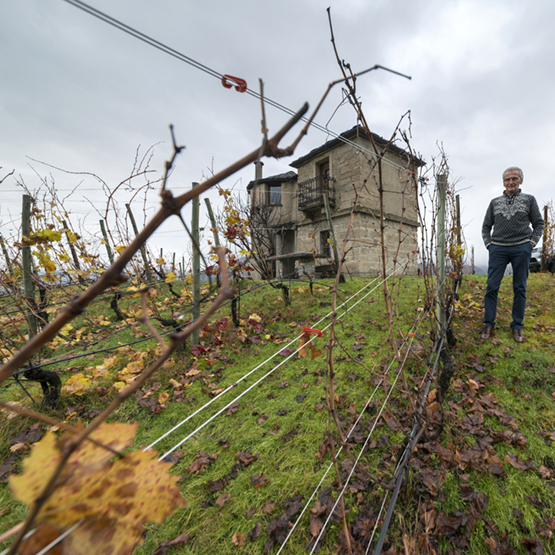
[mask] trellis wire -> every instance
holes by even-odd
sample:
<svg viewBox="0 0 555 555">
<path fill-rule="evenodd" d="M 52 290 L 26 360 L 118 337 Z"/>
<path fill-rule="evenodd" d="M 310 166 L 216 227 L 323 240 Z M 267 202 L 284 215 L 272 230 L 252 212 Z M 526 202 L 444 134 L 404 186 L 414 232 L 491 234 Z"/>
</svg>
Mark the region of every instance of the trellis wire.
<svg viewBox="0 0 555 555">
<path fill-rule="evenodd" d="M 407 359 L 415 337 L 411 337 L 406 353 L 393 382 L 376 417 L 373 425 L 363 446 L 358 455 L 356 460 L 351 469 L 343 487 L 335 502 L 314 544 L 310 553 L 312 555 L 325 530 L 327 525 L 344 493 L 355 470 L 360 458 L 364 452 L 369 441 L 383 412 L 390 397 L 400 376 Z M 388 372 L 390 370 L 395 360 L 393 359 L 388 368 Z"/>
<path fill-rule="evenodd" d="M 298 341 L 302 335 L 301 334 L 279 349 L 279 350 L 231 385 L 226 388 L 222 393 L 208 402 L 160 437 L 144 449 L 145 451 L 151 448 L 157 443 L 184 424 L 196 415 L 233 388 L 278 355 L 281 350 L 286 348 Z M 375 279 L 355 293 L 337 308 L 341 308 L 344 306 L 365 289 L 373 284 L 378 278 Z M 331 311 L 316 322 L 313 326 L 316 327 L 333 313 L 333 311 Z M 272 372 L 292 357 L 297 351 L 288 356 L 282 363 L 272 370 Z M 359 303 L 355 303 L 352 308 Z M 380 283 L 375 288 L 379 287 Z M 269 373 L 264 376 L 265 378 Z"/>
<path fill-rule="evenodd" d="M 293 357 L 300 349 L 299 347 L 279 364 L 263 376 L 261 378 L 226 405 L 172 448 L 161 456 L 158 460 L 162 460 L 174 451 L 208 424 L 215 418 L 228 408 L 245 394 Z M 213 402 L 218 396 L 207 403 L 169 431 L 150 445 L 145 448 L 144 451 L 149 450 L 152 446 L 189 420 L 196 414 Z M 383 283 L 383 279 L 375 288 L 368 292 L 336 319 L 340 319 L 346 314 L 355 307 L 379 286 Z M 279 351 L 264 362 L 225 390 L 219 395 L 222 395 L 229 391 L 238 383 L 251 374 L 266 362 L 278 355 Z M 367 287 L 377 281 L 374 280 L 352 296 L 339 307 L 343 306 Z M 318 321 L 317 325 L 326 318 L 333 314 L 333 310 L 329 314 Z M 396 268 L 386 279 L 387 279 L 397 272 Z M 331 323 L 320 331 L 326 331 L 331 325 Z M 316 337 L 312 337 L 307 342 L 309 345 Z M 300 336 L 294 340 L 286 345 L 292 345 Z M 410 263 L 410 258 L 406 263 Z M 280 350 L 287 347 L 282 347 Z"/>
<path fill-rule="evenodd" d="M 451 322 L 454 308 L 454 304 L 452 304 L 447 318 L 443 327 L 435 350 L 436 358 L 428 379 L 424 393 L 421 400 L 420 405 L 411 434 L 410 439 L 401 458 L 400 457 L 398 467 L 396 473 L 400 470 L 384 522 L 375 548 L 374 555 L 379 555 L 384 542 L 389 527 L 389 523 L 394 510 L 406 468 L 412 448 L 412 444 L 418 433 L 418 419 L 422 413 L 439 360 L 446 334 Z M 460 281 L 457 280 L 454 293 L 457 294 Z M 425 376 L 424 377 L 421 386 L 424 382 Z M 433 352 L 430 360 L 433 356 Z"/>
<path fill-rule="evenodd" d="M 311 501 L 314 497 L 333 466 L 333 460 L 328 467 L 324 475 L 316 487 L 290 531 L 276 555 L 279 555 L 284 548 L 287 542 L 293 533 L 307 509 Z M 378 389 L 384 381 L 385 377 L 382 377 L 378 384 L 376 386 L 370 397 L 361 411 L 357 419 L 347 434 L 346 439 L 347 440 L 356 427 L 370 402 L 371 402 Z M 338 450 L 335 458 L 337 458 L 343 449 L 343 444 Z M 411 338 L 411 342 L 407 350 L 407 357 L 412 345 L 412 336 Z M 388 372 L 394 362 L 393 359 L 387 369 Z M 406 344 L 406 339 L 405 339 L 402 345 Z M 379 418 L 380 415 L 377 416 L 376 423 Z M 421 322 L 420 322 L 415 331 L 417 330 Z"/>
</svg>

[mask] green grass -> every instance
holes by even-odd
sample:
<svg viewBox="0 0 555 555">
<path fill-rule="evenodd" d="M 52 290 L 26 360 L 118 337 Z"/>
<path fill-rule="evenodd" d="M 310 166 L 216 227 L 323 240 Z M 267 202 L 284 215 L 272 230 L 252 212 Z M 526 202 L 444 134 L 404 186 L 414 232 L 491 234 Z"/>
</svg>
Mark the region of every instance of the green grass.
<svg viewBox="0 0 555 555">
<path fill-rule="evenodd" d="M 316 404 L 325 403 L 325 353 L 313 360 L 293 357 L 241 398 L 236 413 L 219 416 L 177 450 L 184 454 L 170 472 L 184 477 L 199 452 L 216 455 L 216 459 L 204 472 L 187 477 L 179 485 L 188 504 L 160 525 L 149 525 L 144 545 L 135 551 L 139 554 L 149 554 L 163 541 L 186 531 L 191 537 L 186 545 L 174 547 L 169 553 L 263 553 L 269 523 L 284 513 L 282 502 L 300 493 L 305 503 L 331 461 L 329 451 L 321 461 L 315 454 L 327 435 L 327 410 L 315 411 Z M 551 394 L 555 388 L 553 344 L 542 328 L 555 325 L 550 309 L 554 302 L 553 281 L 549 276 L 531 276 L 529 284 L 530 307 L 525 332 L 528 342 L 515 347 L 508 333 L 499 329 L 496 337 L 502 344 L 478 344 L 475 339 L 481 326 L 480 305 L 485 279 L 471 275 L 463 280 L 460 298 L 468 297 L 455 316 L 453 330 L 460 343 L 451 351 L 458 364 L 454 379 L 482 379 L 487 373 L 498 379 L 483 390 L 492 392 L 505 412 L 516 419 L 520 431 L 529 440 L 524 451 L 497 441 L 493 448 L 502 461 L 506 453 L 518 453 L 524 461 L 530 456 L 536 465 L 553 466 L 553 447 L 537 434 L 555 431 L 555 405 Z M 292 282 L 292 306 L 285 306 L 280 292 L 265 286 L 241 298 L 241 316 L 246 337 L 260 336 L 261 342 L 243 344 L 233 326 L 221 333 L 222 345 L 211 345 L 215 330 L 211 325 L 200 338 L 211 351 L 196 360 L 200 373 L 187 389 L 183 400 L 175 403 L 170 379 L 180 380 L 196 361 L 188 348 L 174 355 L 174 366 L 163 368 L 147 385 L 161 384 L 154 396 L 166 392 L 171 396 L 166 408 L 155 415 L 132 399 L 113 414 L 110 420 L 141 422 L 134 446 L 141 449 L 210 400 L 209 383 L 221 388 L 232 384 L 287 344 L 302 328 L 330 311 L 331 289 L 321 287 L 313 297 L 307 288 Z M 391 360 L 381 288 L 376 290 L 343 318 L 336 328 L 344 353 L 338 345 L 333 352 L 339 415 L 347 429 L 354 416 L 346 411 L 354 404 L 359 412 L 375 387 L 375 378 Z M 435 509 L 448 513 L 467 507 L 460 494 L 461 475 L 467 472 L 473 489 L 488 494 L 488 507 L 483 514 L 498 526 L 500 535 L 507 532 L 510 545 L 525 553 L 519 541 L 528 536 L 515 525 L 513 509 L 522 511 L 524 524 L 532 531 L 538 520 L 555 511 L 552 483 L 532 471 L 520 471 L 505 463 L 506 479 L 457 467 L 446 471 Z M 113 394 L 109 391 L 118 371 L 128 362 L 126 353 L 105 379 L 93 380 L 84 395 L 63 395 L 58 409 L 40 409 L 61 420 L 82 402 L 87 409 L 69 419 L 71 425 L 92 409 L 103 407 Z M 210 406 L 154 448 L 162 451 L 169 449 L 284 359 L 280 354 L 226 394 L 219 395 Z M 371 474 L 390 480 L 404 434 L 379 426 L 373 436 L 391 435 L 386 445 L 369 450 L 362 459 Z M 417 495 L 409 481 L 403 489 L 389 536 L 401 548 L 403 535 L 418 536 Z M 407 333 L 416 314 L 418 292 L 423 298 L 423 287 L 417 278 L 403 278 L 397 295 L 399 316 L 394 325 Z M 431 342 L 427 335 L 431 325 L 425 322 L 416 338 L 422 349 L 408 359 L 406 376 L 418 382 L 425 373 Z M 361 497 L 347 492 L 348 521 L 352 523 L 367 502 L 379 507 L 385 491 L 381 487 L 371 484 Z M 0 533 L 23 520 L 26 508 L 11 498 L 7 485 L 0 485 L 0 494 L 6 513 L 0 517 Z M 19 416 L 8 420 L 1 416 L 0 461 L 9 456 L 9 440 L 32 422 Z M 261 456 L 236 474 L 223 491 L 211 492 L 208 483 L 229 474 L 239 451 Z M 457 429 L 455 416 L 448 416 L 441 443 L 469 447 L 478 443 L 476 438 Z M 58 367 L 63 380 L 77 372 L 89 372 L 111 352 Z M 283 553 L 303 553 L 310 537 L 307 514 Z M 485 540 L 491 534 L 480 520 L 470 537 L 471 553 L 490 553 Z M 237 531 L 245 535 L 259 522 L 263 525 L 260 537 L 238 549 L 231 539 Z M 331 522 L 320 553 L 335 553 L 340 526 Z M 506 278 L 500 297 L 499 321 L 502 326 L 510 312 L 510 294 Z M 133 339 L 146 329 L 136 327 L 99 344 L 99 348 Z M 368 280 L 355 279 L 341 285 L 339 297 L 343 300 L 367 284 Z M 91 306 L 90 316 L 112 318 L 107 300 Z M 397 391 L 394 396 L 393 410 L 401 419 L 409 400 Z M 25 396 L 12 385 L 2 391 L 1 398 L 23 402 Z M 483 374 L 465 366 L 468 355 L 476 355 L 487 369 Z M 133 347 L 134 351 L 149 349 L 145 361 L 155 357 L 155 347 L 151 342 Z M 250 477 L 263 474 L 269 479 L 269 484 L 254 489 Z M 463 404 L 465 399 L 451 387 L 445 402 Z M 498 431 L 505 429 L 495 417 L 486 417 L 485 424 Z M 230 307 L 223 307 L 211 321 L 230 318 Z M 546 506 L 540 511 L 524 495 L 533 495 Z M 254 313 L 262 318 L 260 331 L 247 318 Z M 439 541 L 442 553 L 453 547 L 447 537 Z M 553 541 L 542 537 L 546 554 L 554 551 Z M 327 331 L 314 345 L 321 350 L 330 336 Z M 231 497 L 221 508 L 215 502 L 222 493 Z M 323 485 L 331 486 L 337 477 L 332 469 Z M 268 515 L 261 511 L 269 500 L 276 505 Z M 130 298 L 121 303 L 129 311 L 137 299 Z M 362 333 L 363 349 L 351 349 Z M 377 391 L 376 400 L 386 397 L 382 386 Z M 348 358 L 361 356 L 364 367 Z M 458 419 L 467 415 L 464 408 L 458 409 Z M 432 458 L 435 469 L 441 468 L 439 460 Z M 361 446 L 354 446 L 353 453 L 356 457 Z M 170 297 L 159 292 L 160 301 Z M 366 414 L 363 421 L 368 422 L 373 414 Z M 469 298 L 478 306 L 472 309 Z M 250 509 L 256 512 L 247 520 Z"/>
</svg>

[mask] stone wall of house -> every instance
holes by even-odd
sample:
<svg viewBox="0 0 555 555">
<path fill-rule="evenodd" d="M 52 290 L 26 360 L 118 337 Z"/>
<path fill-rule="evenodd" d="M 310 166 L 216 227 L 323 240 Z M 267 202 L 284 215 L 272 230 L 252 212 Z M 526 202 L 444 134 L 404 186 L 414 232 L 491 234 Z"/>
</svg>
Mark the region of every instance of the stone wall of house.
<svg viewBox="0 0 555 555">
<path fill-rule="evenodd" d="M 351 231 L 349 235 L 348 252 L 346 258 L 346 274 L 354 276 L 371 276 L 380 274 L 381 262 L 381 247 L 379 221 L 373 215 L 359 212 L 355 214 Z M 400 223 L 396 221 L 387 220 L 384 234 L 387 254 L 387 267 L 393 269 L 395 257 L 399 266 L 407 264 L 406 273 L 413 275 L 417 273 L 417 256 L 413 253 L 417 248 L 417 227 L 402 224 L 402 234 L 399 233 Z M 320 233 L 329 229 L 328 222 L 324 217 L 316 221 L 299 225 L 297 229 L 297 251 L 306 252 L 313 249 L 320 255 Z M 339 253 L 341 253 L 343 240 L 346 234 L 350 219 L 350 214 L 345 214 L 334 219 L 333 223 L 338 244 Z M 331 263 L 331 259 L 317 257 L 315 261 L 316 265 Z M 403 239 L 399 245 L 400 237 Z"/>
</svg>

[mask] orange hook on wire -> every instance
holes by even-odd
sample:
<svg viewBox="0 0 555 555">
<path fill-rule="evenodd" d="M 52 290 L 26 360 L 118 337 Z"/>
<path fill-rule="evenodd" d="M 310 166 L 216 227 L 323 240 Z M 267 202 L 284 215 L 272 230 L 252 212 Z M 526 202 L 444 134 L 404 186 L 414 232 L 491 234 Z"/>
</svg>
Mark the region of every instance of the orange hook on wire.
<svg viewBox="0 0 555 555">
<path fill-rule="evenodd" d="M 225 74 L 222 78 L 222 85 L 226 88 L 230 89 L 234 86 L 237 91 L 242 93 L 247 90 L 247 82 L 243 79 Z"/>
<path fill-rule="evenodd" d="M 308 327 L 304 326 L 306 327 L 303 327 L 303 334 L 309 335 L 312 333 L 316 334 L 319 337 L 323 336 L 322 335 L 322 331 Z"/>
</svg>

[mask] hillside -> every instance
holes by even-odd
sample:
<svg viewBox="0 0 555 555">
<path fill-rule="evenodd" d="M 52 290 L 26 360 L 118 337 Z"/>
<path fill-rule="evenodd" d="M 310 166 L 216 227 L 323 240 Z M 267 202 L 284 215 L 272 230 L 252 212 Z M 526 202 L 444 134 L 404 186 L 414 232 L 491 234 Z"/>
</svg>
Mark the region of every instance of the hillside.
<svg viewBox="0 0 555 555">
<path fill-rule="evenodd" d="M 308 284 L 292 283 L 291 306 L 286 306 L 279 291 L 264 287 L 242 292 L 238 327 L 233 323 L 229 305 L 220 309 L 201 333 L 201 346 L 176 353 L 138 393 L 112 415 L 111 421 L 140 421 L 133 449 L 151 446 L 167 457 L 187 505 L 160 524 L 149 524 L 144 543 L 135 553 L 298 553 L 316 551 L 320 553 L 362 553 L 373 551 L 392 489 L 394 473 L 414 421 L 414 410 L 434 360 L 432 349 L 435 328 L 428 316 L 424 283 L 419 278 L 406 277 L 394 289 L 396 337 L 406 336 L 411 348 L 399 343 L 404 366 L 397 365 L 390 345 L 380 282 L 356 279 L 341 285 L 333 360 L 335 389 L 331 395 L 326 361 L 332 299 L 331 280 L 309 289 Z M 510 312 L 510 278 L 506 278 L 500 295 L 499 326 L 494 340 L 478 344 L 485 276 L 464 276 L 454 314 L 453 330 L 457 343 L 451 350 L 456 372 L 441 406 L 434 377 L 423 415 L 424 432 L 411 458 L 383 550 L 388 553 L 554 553 L 555 416 L 554 289 L 553 275 L 530 275 L 525 344 L 515 345 L 506 329 Z M 40 411 L 71 425 L 88 422 L 161 351 L 152 340 L 55 365 L 64 385 L 58 407 Z M 19 473 L 29 449 L 51 426 L 2 412 L 1 480 L 6 483 L 11 472 Z M 112 313 L 105 299 L 91 307 L 91 320 L 75 321 L 63 340 L 49 350 L 51 356 L 80 349 L 78 341 L 93 341 L 98 326 L 115 330 Z M 128 295 L 120 304 L 128 327 L 102 344 L 116 346 L 150 334 L 139 321 L 139 300 Z M 23 521 L 27 508 L 11 497 L 8 484 L 1 484 L 0 533 Z M 180 312 L 175 300 L 162 285 L 150 300 L 153 312 L 162 320 Z M 305 326 L 322 331 L 302 358 L 296 352 Z M 2 399 L 33 406 L 13 380 L 1 392 Z M 336 501 L 344 488 L 345 520 Z M 40 401 L 40 387 L 32 384 L 27 391 Z M 351 535 L 347 546 L 345 521 Z"/>
</svg>

